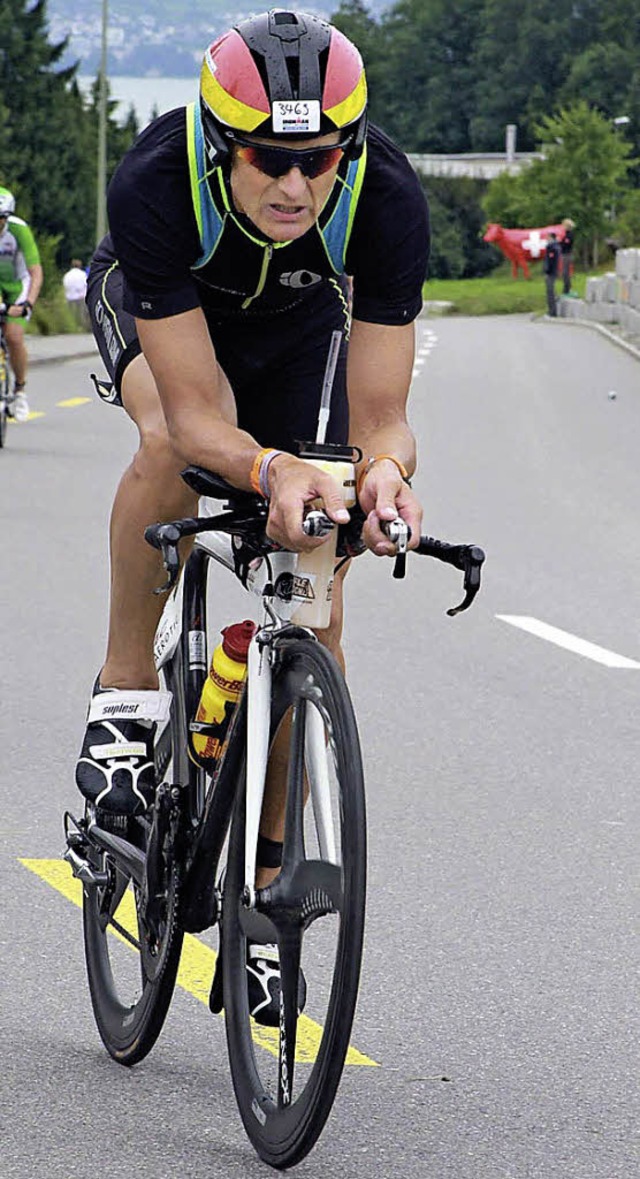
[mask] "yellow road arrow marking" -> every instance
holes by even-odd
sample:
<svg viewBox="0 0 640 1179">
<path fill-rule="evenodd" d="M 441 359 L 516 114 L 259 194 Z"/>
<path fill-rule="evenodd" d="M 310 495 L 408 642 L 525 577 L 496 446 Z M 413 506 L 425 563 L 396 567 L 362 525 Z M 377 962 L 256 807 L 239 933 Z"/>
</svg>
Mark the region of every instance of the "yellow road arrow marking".
<svg viewBox="0 0 640 1179">
<path fill-rule="evenodd" d="M 207 1006 L 213 973 L 217 956 L 216 952 L 191 934 L 185 934 L 183 947 L 177 979 L 177 984 Z M 82 907 L 82 884 L 73 876 L 69 865 L 61 859 L 25 859 L 19 860 L 22 864 L 76 905 Z M 316 1057 L 322 1033 L 321 1026 L 304 1014 L 299 1017 L 296 1051 L 296 1063 L 312 1063 Z M 252 1027 L 252 1036 L 255 1043 L 277 1057 L 279 1036 L 278 1029 L 262 1027 L 254 1023 Z M 118 920 L 133 936 L 137 936 L 137 924 L 132 894 L 127 892 L 118 911 Z M 347 1053 L 346 1064 L 379 1067 L 377 1063 L 351 1046 Z"/>
<path fill-rule="evenodd" d="M 73 407 L 88 403 L 93 399 L 89 397 L 82 397 L 78 396 L 57 402 L 56 405 L 59 407 Z"/>
</svg>

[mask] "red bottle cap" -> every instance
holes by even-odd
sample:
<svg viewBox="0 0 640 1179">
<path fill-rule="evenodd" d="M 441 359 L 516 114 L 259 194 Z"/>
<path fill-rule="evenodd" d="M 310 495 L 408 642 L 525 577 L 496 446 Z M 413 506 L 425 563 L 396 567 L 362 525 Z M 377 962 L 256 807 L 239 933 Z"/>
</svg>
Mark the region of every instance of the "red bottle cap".
<svg viewBox="0 0 640 1179">
<path fill-rule="evenodd" d="M 256 624 L 249 619 L 242 622 L 230 625 L 222 630 L 223 640 L 222 646 L 225 653 L 229 658 L 241 663 L 247 661 L 249 645 L 258 628 Z"/>
</svg>

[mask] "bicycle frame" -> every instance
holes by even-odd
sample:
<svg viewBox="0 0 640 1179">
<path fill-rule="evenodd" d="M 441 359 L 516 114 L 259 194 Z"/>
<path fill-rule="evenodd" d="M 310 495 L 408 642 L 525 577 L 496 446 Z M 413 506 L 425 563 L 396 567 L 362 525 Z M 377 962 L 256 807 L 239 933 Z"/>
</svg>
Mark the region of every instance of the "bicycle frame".
<svg viewBox="0 0 640 1179">
<path fill-rule="evenodd" d="M 178 768 L 178 781 L 188 783 L 188 807 L 193 833 L 183 890 L 183 922 L 185 929 L 195 933 L 215 923 L 219 903 L 215 887 L 215 870 L 225 840 L 243 758 L 246 754 L 246 823 L 244 893 L 246 908 L 255 908 L 255 880 L 258 834 L 263 801 L 270 736 L 272 662 L 291 634 L 299 636 L 303 628 L 290 626 L 287 616 L 294 608 L 284 588 L 295 567 L 295 554 L 279 552 L 255 560 L 250 583 L 245 587 L 264 600 L 264 622 L 250 643 L 244 694 L 234 713 L 225 746 L 212 784 L 206 793 L 196 767 L 192 725 L 208 671 L 206 590 L 209 562 L 213 560 L 236 575 L 232 543 L 227 533 L 205 532 L 196 535 L 194 546 L 179 582 L 165 608 L 157 631 L 155 652 L 158 669 L 164 671 L 170 690 L 177 694 L 176 709 L 184 724 L 184 755 Z M 322 718 L 313 708 L 306 738 L 305 759 L 320 847 L 328 860 L 336 862 L 335 839 L 330 801 L 328 768 Z M 267 578 L 275 591 L 267 598 L 262 598 Z M 303 630 L 306 637 L 313 637 L 312 631 Z"/>
<path fill-rule="evenodd" d="M 0 312 L 0 396 L 5 402 L 5 406 L 12 399 L 9 387 L 12 373 L 4 327 L 6 316 L 5 312 Z M 3 392 L 6 383 L 7 395 L 5 399 Z"/>
<path fill-rule="evenodd" d="M 313 631 L 293 625 L 292 579 L 296 570 L 297 554 L 277 549 L 264 537 L 268 510 L 258 496 L 237 490 L 203 468 L 189 467 L 182 476 L 203 497 L 205 515 L 151 526 L 144 532 L 148 542 L 161 551 L 169 582 L 156 592 L 173 589 L 158 626 L 154 648 L 156 663 L 174 697 L 173 783 L 159 787 L 156 803 L 159 823 L 166 820 L 168 798 L 175 815 L 180 793 L 183 848 L 181 923 L 186 932 L 199 932 L 216 923 L 220 914 L 220 896 L 215 884 L 215 874 L 228 831 L 240 774 L 246 769 L 246 799 L 244 901 L 247 909 L 256 909 L 255 873 L 258 838 L 270 737 L 272 668 L 289 641 L 301 636 L 315 640 Z M 209 561 L 214 560 L 236 576 L 248 590 L 261 598 L 264 610 L 263 623 L 250 644 L 246 685 L 231 719 L 223 750 L 208 789 L 191 736 L 203 728 L 194 720 L 208 671 L 206 591 Z M 336 842 L 333 827 L 323 718 L 318 707 L 312 707 L 305 735 L 304 763 L 309 785 L 319 846 L 325 859 L 336 863 Z M 465 599 L 446 614 L 455 615 L 469 608 L 479 589 L 483 550 L 471 545 L 453 545 L 423 536 L 415 551 L 452 565 L 464 573 Z M 131 876 L 140 882 L 146 860 L 132 843 L 88 821 L 87 832 L 100 847 L 125 861 Z M 79 833 L 67 833 L 68 857 L 76 874 L 90 883 L 98 883 L 83 854 L 84 836 L 76 820 L 69 816 Z M 352 557 L 363 550 L 360 532 L 364 518 L 353 509 L 351 523 L 343 531 L 342 553 Z M 179 579 L 178 544 L 182 537 L 195 537 L 193 550 Z M 406 534 L 395 561 L 394 577 L 405 576 Z M 207 511 L 208 498 L 227 499 L 227 510 L 213 516 Z M 156 749 L 161 764 L 168 728 L 158 736 Z M 147 856 L 146 875 L 155 871 Z"/>
</svg>

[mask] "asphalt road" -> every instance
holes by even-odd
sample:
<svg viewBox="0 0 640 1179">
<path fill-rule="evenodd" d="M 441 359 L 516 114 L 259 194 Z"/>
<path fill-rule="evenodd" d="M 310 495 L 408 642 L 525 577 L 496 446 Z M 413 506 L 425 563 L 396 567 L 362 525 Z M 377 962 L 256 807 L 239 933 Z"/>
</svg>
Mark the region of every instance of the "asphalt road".
<svg viewBox="0 0 640 1179">
<path fill-rule="evenodd" d="M 406 582 L 392 581 L 390 564 L 363 558 L 349 579 L 347 656 L 368 764 L 370 884 L 365 964 L 353 1043 L 380 1066 L 348 1068 L 323 1139 L 297 1172 L 310 1179 L 334 1173 L 348 1179 L 631 1179 L 640 1164 L 638 1081 L 638 697 L 640 565 L 638 538 L 640 399 L 638 362 L 595 333 L 517 318 L 422 320 L 411 413 L 423 453 L 416 485 L 426 504 L 426 529 L 434 535 L 480 543 L 487 551 L 485 586 L 471 614 L 449 620 L 444 611 L 459 598 L 457 574 L 414 558 Z M 222 1023 L 187 991 L 177 990 L 163 1035 L 147 1062 L 127 1072 L 106 1057 L 93 1023 L 85 980 L 79 910 L 22 860 L 52 861 L 63 851 L 61 812 L 77 804 L 72 775 L 89 689 L 101 659 L 106 625 L 107 525 L 112 493 L 136 439 L 123 414 L 92 401 L 61 405 L 91 395 L 85 361 L 32 369 L 31 406 L 42 415 L 12 428 L 0 464 L 2 537 L 0 685 L 2 892 L 0 1175 L 5 1179 L 256 1177 L 268 1174 L 245 1140 L 231 1091 Z"/>
</svg>

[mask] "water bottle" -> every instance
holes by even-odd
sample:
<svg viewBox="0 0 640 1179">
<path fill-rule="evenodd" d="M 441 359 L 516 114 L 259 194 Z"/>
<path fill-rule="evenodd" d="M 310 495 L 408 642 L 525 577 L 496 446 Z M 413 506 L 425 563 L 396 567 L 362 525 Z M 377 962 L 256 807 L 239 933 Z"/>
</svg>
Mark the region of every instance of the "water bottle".
<svg viewBox="0 0 640 1179">
<path fill-rule="evenodd" d="M 336 524 L 321 545 L 309 552 L 299 553 L 293 582 L 292 599 L 295 605 L 291 620 L 298 625 L 326 629 L 330 621 L 338 529 Z M 352 449 L 328 444 L 306 444 L 299 456 L 332 476 L 339 486 L 345 508 L 353 507 L 356 501 L 355 472 Z"/>
<path fill-rule="evenodd" d="M 208 676 L 205 682 L 195 720 L 211 727 L 213 731 L 204 733 L 193 732 L 192 739 L 193 748 L 199 760 L 210 771 L 221 752 L 231 716 L 240 696 L 247 669 L 248 649 L 257 627 L 251 620 L 245 620 L 222 629 L 222 640 L 214 650 Z"/>
</svg>

